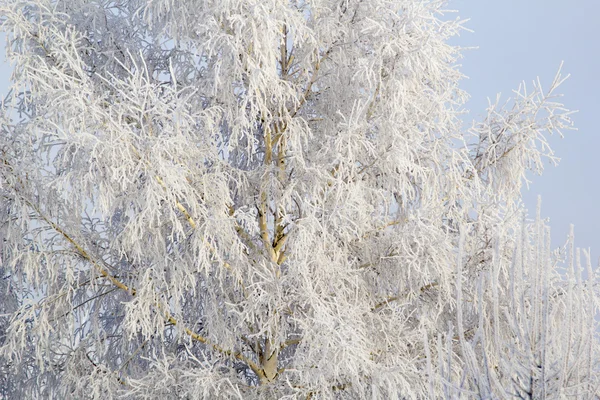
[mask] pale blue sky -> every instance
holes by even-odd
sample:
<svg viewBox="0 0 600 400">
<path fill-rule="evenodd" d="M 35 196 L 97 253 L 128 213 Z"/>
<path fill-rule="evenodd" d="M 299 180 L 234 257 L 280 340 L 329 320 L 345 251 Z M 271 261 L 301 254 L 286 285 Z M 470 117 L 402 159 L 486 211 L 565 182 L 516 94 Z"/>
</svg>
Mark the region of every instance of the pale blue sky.
<svg viewBox="0 0 600 400">
<path fill-rule="evenodd" d="M 457 42 L 464 46 L 478 46 L 478 49 L 465 52 L 462 71 L 471 78 L 463 82 L 463 86 L 472 96 L 468 106 L 474 116 L 481 115 L 487 104 L 487 97 L 494 97 L 497 91 L 508 97 L 521 81 L 530 82 L 539 75 L 543 85 L 550 83 L 560 64 L 564 60 L 563 73 L 571 73 L 571 78 L 561 87 L 566 107 L 580 111 L 572 116 L 578 131 L 567 132 L 564 139 L 551 140 L 555 153 L 562 159 L 558 167 L 548 166 L 543 176 L 534 176 L 530 190 L 523 192 L 528 209 L 534 214 L 537 195 L 542 194 L 542 215 L 550 218 L 555 246 L 563 243 L 571 223 L 575 224 L 576 247 L 591 247 L 593 260 L 600 256 L 600 236 L 597 228 L 600 224 L 599 194 L 600 138 L 597 119 L 600 114 L 600 25 L 597 20 L 600 13 L 600 0 L 508 0 L 496 1 L 474 0 L 451 0 L 448 8 L 459 10 L 460 17 L 472 19 L 466 25 L 475 32 L 462 34 Z"/>
<path fill-rule="evenodd" d="M 524 191 L 526 202 L 530 210 L 534 211 L 537 194 L 542 194 L 544 216 L 550 217 L 555 245 L 562 244 L 571 222 L 575 224 L 576 246 L 592 248 L 594 258 L 600 255 L 600 239 L 596 227 L 600 225 L 600 210 L 596 202 L 599 197 L 600 145 L 596 118 L 600 113 L 600 56 L 599 52 L 600 26 L 597 19 L 600 14 L 600 0 L 507 0 L 497 1 L 475 0 L 451 0 L 448 9 L 458 9 L 460 17 L 472 19 L 466 24 L 474 33 L 464 32 L 457 42 L 464 46 L 479 46 L 479 49 L 465 52 L 462 71 L 471 78 L 463 82 L 463 86 L 472 96 L 468 105 L 474 117 L 481 114 L 487 105 L 487 97 L 494 97 L 497 91 L 508 97 L 523 79 L 528 83 L 539 75 L 543 84 L 551 81 L 561 61 L 565 61 L 563 71 L 573 76 L 563 85 L 564 101 L 568 108 L 580 110 L 573 118 L 579 131 L 569 132 L 564 140 L 555 139 L 551 141 L 557 154 L 562 160 L 558 168 L 548 167 L 543 177 L 535 177 L 529 191 Z M 6 63 L 0 63 L 0 93 L 5 94 L 10 71 Z M 4 36 L 0 36 L 1 50 L 3 55 Z"/>
</svg>

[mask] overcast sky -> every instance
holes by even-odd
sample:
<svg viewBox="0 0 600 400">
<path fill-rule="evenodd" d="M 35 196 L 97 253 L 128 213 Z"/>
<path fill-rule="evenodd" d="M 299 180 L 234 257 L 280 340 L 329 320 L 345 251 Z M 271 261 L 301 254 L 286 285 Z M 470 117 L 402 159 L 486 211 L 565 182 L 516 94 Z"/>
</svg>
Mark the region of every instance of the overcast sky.
<svg viewBox="0 0 600 400">
<path fill-rule="evenodd" d="M 575 224 L 576 246 L 591 247 L 593 259 L 600 255 L 600 241 L 596 227 L 600 225 L 600 206 L 595 203 L 599 199 L 600 147 L 597 118 L 600 113 L 600 59 L 599 53 L 600 25 L 597 21 L 600 10 L 600 0 L 511 0 L 493 1 L 471 0 L 451 0 L 447 8 L 459 10 L 460 17 L 472 19 L 466 24 L 474 33 L 464 32 L 457 42 L 464 46 L 479 46 L 478 50 L 465 51 L 462 70 L 470 79 L 463 81 L 463 87 L 472 95 L 468 107 L 475 118 L 482 114 L 487 104 L 487 97 L 493 98 L 499 91 L 507 98 L 522 80 L 529 83 L 538 76 L 546 86 L 550 83 L 560 64 L 564 59 L 564 72 L 572 75 L 562 88 L 565 106 L 579 111 L 573 118 L 579 131 L 569 132 L 565 139 L 554 138 L 551 142 L 557 155 L 562 159 L 558 167 L 548 167 L 542 177 L 535 177 L 529 191 L 523 190 L 527 206 L 533 213 L 537 195 L 542 194 L 542 214 L 551 220 L 554 246 L 563 243 L 571 223 Z M 6 63 L 0 62 L 0 93 L 5 94 L 10 71 Z M 3 55 L 4 35 L 0 39 Z"/>
</svg>

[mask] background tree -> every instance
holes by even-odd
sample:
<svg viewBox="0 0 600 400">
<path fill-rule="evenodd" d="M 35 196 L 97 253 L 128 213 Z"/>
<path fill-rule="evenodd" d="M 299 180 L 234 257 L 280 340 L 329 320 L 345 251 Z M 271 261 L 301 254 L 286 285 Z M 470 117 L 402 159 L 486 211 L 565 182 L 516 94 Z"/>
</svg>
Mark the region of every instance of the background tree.
<svg viewBox="0 0 600 400">
<path fill-rule="evenodd" d="M 569 111 L 556 101 L 560 73 L 545 91 L 537 81 L 529 91 L 521 87 L 510 104 L 491 104 L 484 119 L 463 130 L 460 118 L 466 95 L 458 89 L 460 49 L 447 44 L 463 22 L 444 18 L 442 1 L 332 0 L 107 1 L 1 1 L 0 9 L 9 39 L 8 53 L 15 67 L 12 96 L 5 104 L 0 138 L 1 226 L 2 295 L 11 300 L 1 318 L 11 317 L 0 332 L 5 367 L 1 370 L 5 397 L 108 398 L 507 398 L 596 397 L 599 383 L 595 316 L 598 303 L 596 280 L 587 251 L 583 276 L 580 255 L 568 240 L 566 273 L 558 272 L 565 252 L 550 253 L 549 231 L 539 214 L 533 223 L 525 221 L 519 202 L 521 182 L 527 170 L 541 173 L 544 156 L 554 160 L 544 135 L 570 128 Z"/>
</svg>

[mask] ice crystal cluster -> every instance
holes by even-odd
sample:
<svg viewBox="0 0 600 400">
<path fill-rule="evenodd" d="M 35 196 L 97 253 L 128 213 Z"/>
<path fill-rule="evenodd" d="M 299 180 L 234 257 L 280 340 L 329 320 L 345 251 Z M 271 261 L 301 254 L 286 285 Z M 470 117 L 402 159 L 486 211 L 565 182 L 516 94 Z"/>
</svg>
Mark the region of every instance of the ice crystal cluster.
<svg viewBox="0 0 600 400">
<path fill-rule="evenodd" d="M 0 0 L 0 16 L 14 73 L 11 91 L 1 107 L 0 125 L 0 398 L 110 399 L 503 399 L 598 398 L 600 385 L 597 329 L 598 281 L 588 252 L 574 249 L 572 233 L 563 249 L 551 250 L 549 229 L 540 212 L 527 218 L 520 201 L 520 188 L 529 172 L 541 173 L 545 159 L 555 160 L 545 138 L 571 128 L 570 112 L 558 102 L 561 73 L 551 82 L 520 86 L 509 101 L 495 101 L 470 127 L 463 123 L 466 94 L 459 89 L 461 49 L 448 42 L 464 28 L 440 0 Z"/>
</svg>

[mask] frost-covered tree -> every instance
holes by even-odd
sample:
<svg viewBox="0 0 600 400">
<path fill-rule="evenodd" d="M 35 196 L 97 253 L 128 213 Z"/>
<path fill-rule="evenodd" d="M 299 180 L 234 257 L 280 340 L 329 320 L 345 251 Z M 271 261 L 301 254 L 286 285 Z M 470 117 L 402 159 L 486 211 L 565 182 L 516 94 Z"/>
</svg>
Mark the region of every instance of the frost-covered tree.
<svg viewBox="0 0 600 400">
<path fill-rule="evenodd" d="M 597 279 L 585 251 L 583 261 L 571 235 L 563 251 L 550 251 L 549 230 L 538 212 L 533 222 L 524 216 L 519 189 L 529 170 L 540 174 L 544 158 L 555 160 L 544 136 L 570 128 L 569 111 L 556 101 L 561 74 L 544 89 L 537 80 L 531 88 L 520 87 L 511 102 L 490 104 L 485 116 L 467 129 L 461 125 L 465 95 L 458 87 L 460 49 L 447 42 L 462 29 L 460 20 L 447 17 L 439 0 L 30 0 L 0 0 L 0 10 L 14 72 L 12 90 L 0 116 L 0 300 L 0 381 L 2 398 L 260 399 L 597 398 L 600 384 L 595 316 L 599 305 Z"/>
</svg>

